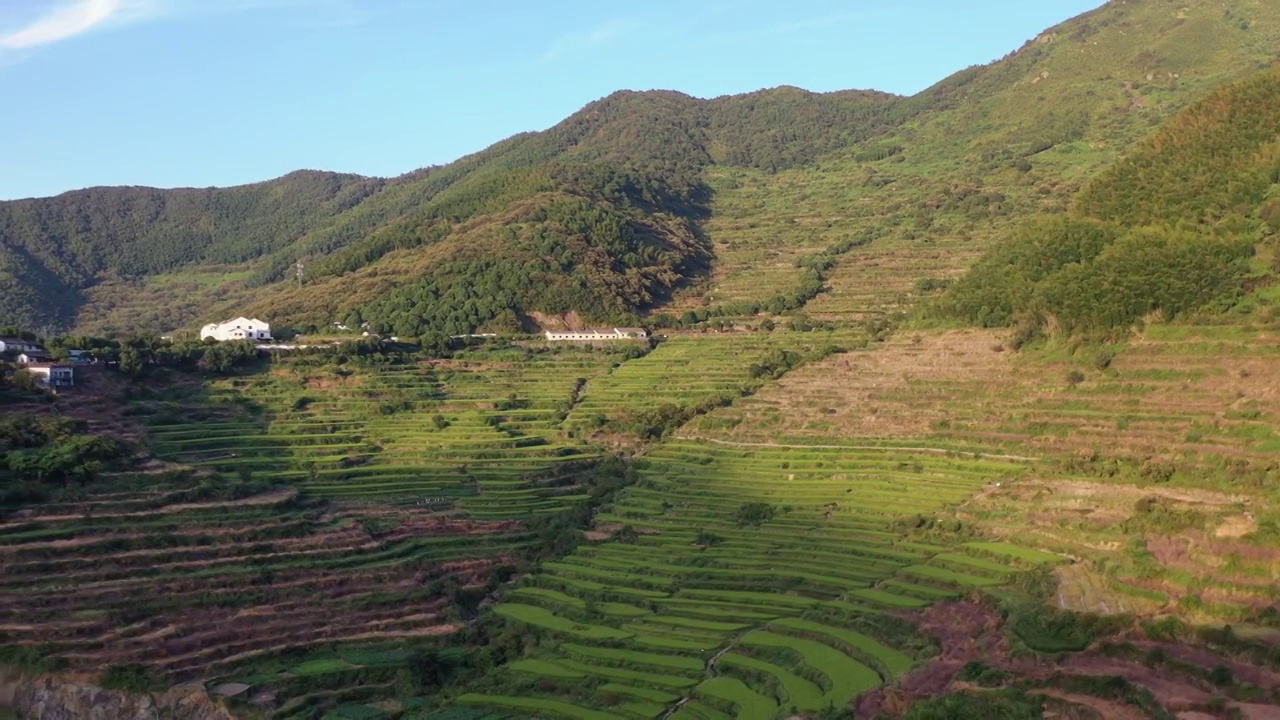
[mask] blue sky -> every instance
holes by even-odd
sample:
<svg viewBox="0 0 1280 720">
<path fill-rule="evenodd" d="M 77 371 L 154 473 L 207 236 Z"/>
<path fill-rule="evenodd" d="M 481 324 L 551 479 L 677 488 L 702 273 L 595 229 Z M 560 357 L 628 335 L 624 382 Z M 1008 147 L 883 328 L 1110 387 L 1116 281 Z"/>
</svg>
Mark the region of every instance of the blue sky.
<svg viewBox="0 0 1280 720">
<path fill-rule="evenodd" d="M 305 167 L 387 176 L 456 159 L 519 131 L 548 128 L 586 103 L 618 89 L 672 89 L 707 97 L 787 84 L 822 91 L 862 87 L 911 94 L 964 67 L 996 59 L 1055 23 L 1100 5 L 1102 0 L 651 0 L 644 2 L 469 0 L 0 0 L 0 199 L 46 195 L 92 185 L 210 186 L 253 182 Z"/>
</svg>

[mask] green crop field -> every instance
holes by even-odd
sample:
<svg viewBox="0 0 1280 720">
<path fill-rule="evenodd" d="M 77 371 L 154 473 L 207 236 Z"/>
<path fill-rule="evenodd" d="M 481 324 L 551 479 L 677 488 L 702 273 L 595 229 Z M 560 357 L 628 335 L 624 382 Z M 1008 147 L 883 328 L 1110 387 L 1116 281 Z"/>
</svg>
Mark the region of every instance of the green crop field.
<svg viewBox="0 0 1280 720">
<path fill-rule="evenodd" d="M 825 707 L 823 693 L 818 684 L 804 678 L 781 666 L 749 656 L 730 653 L 722 657 L 721 662 L 732 672 L 736 670 L 765 683 L 776 682 L 781 688 L 780 700 L 787 706 L 794 707 L 801 711 L 819 711 Z"/>
<path fill-rule="evenodd" d="M 317 496 L 346 501 L 375 501 L 459 509 L 475 519 L 505 519 L 559 511 L 581 499 L 575 494 L 574 473 L 599 455 L 578 443 L 567 443 L 558 427 L 583 382 L 607 372 L 617 357 L 608 353 L 559 349 L 540 354 L 521 351 L 472 353 L 449 361 L 381 367 L 350 374 L 300 366 L 249 379 L 232 380 L 189 400 L 229 409 L 193 422 L 180 397 L 158 404 L 147 426 L 156 454 L 162 458 L 223 472 L 269 473 Z M 533 475 L 555 478 L 555 483 L 530 482 Z"/>
<path fill-rule="evenodd" d="M 597 711 L 554 700 L 531 698 L 515 698 L 469 694 L 460 696 L 459 701 L 465 704 L 471 704 L 495 706 L 506 709 L 539 713 L 552 713 L 557 716 L 575 718 L 582 720 L 612 720 L 616 717 L 610 713 Z"/>
<path fill-rule="evenodd" d="M 1020 472 L 1016 462 L 877 449 L 738 447 L 679 440 L 652 447 L 640 464 L 640 481 L 620 494 L 616 504 L 596 517 L 598 525 L 634 528 L 634 535 L 592 542 L 527 578 L 495 612 L 541 640 L 533 658 L 614 679 L 637 681 L 661 667 L 662 679 L 645 685 L 688 689 L 703 701 L 686 715 L 708 712 L 772 717 L 781 706 L 813 709 L 846 703 L 858 694 L 904 675 L 917 660 L 889 639 L 875 638 L 857 629 L 864 620 L 886 610 L 927 605 L 929 598 L 916 599 L 910 589 L 946 597 L 989 577 L 930 565 L 934 558 L 977 572 L 1007 574 L 1015 570 L 957 544 L 942 546 L 909 541 L 893 530 L 896 521 L 963 501 L 992 478 Z M 575 704 L 608 709 L 612 691 L 585 685 L 575 690 Z M 607 613 L 605 604 L 619 598 L 647 613 L 633 619 Z M 527 598 L 543 600 L 558 613 L 554 623 L 522 602 Z M 616 637 L 583 640 L 583 628 L 616 630 Z M 742 514 L 752 504 L 769 508 L 766 518 Z M 563 582 L 566 578 L 589 578 L 590 586 Z M 503 686 L 500 674 L 492 679 L 494 690 Z"/>
<path fill-rule="evenodd" d="M 585 677 L 582 673 L 566 667 L 549 662 L 531 659 L 518 661 L 511 664 L 511 670 L 542 676 L 564 679 L 575 679 Z"/>
<path fill-rule="evenodd" d="M 587 503 L 587 479 L 602 452 L 567 437 L 559 427 L 583 385 L 621 361 L 614 349 L 515 348 L 470 350 L 440 362 L 314 364 L 306 355 L 276 363 L 268 370 L 202 383 L 176 383 L 140 391 L 129 407 L 155 456 L 169 463 L 173 473 L 114 478 L 109 492 L 87 502 L 73 500 L 0 527 L 7 582 L 0 599 L 25 621 L 12 639 L 40 643 L 75 668 L 136 663 L 178 680 L 212 676 L 293 698 L 286 714 L 333 711 L 346 717 L 398 694 L 393 679 L 460 629 L 458 603 L 476 603 L 491 574 L 524 562 L 537 543 L 525 524 L 575 511 Z M 562 619 L 553 611 L 559 601 L 575 609 L 576 598 L 546 590 L 527 597 L 550 608 L 506 606 L 501 611 L 590 639 L 631 637 L 630 631 Z M 608 602 L 597 609 L 627 620 L 649 614 L 632 603 Z M 355 702 L 313 692 L 317 686 L 348 687 Z M 585 676 L 564 666 L 538 668 L 564 677 Z"/>
<path fill-rule="evenodd" d="M 818 642 L 761 631 L 753 631 L 742 638 L 743 645 L 749 648 L 779 649 L 798 656 L 808 672 L 819 672 L 825 679 L 826 691 L 822 699 L 825 704 L 839 707 L 848 704 L 859 694 L 881 685 L 882 679 L 873 670 L 829 646 Z"/>
<path fill-rule="evenodd" d="M 538 627 L 585 639 L 596 639 L 601 640 L 624 639 L 631 635 L 627 632 L 603 626 L 583 624 L 555 615 L 549 611 L 535 606 L 508 603 L 497 609 L 498 614 L 504 617 Z"/>
<path fill-rule="evenodd" d="M 700 684 L 697 688 L 698 694 L 725 702 L 732 706 L 735 717 L 745 720 L 771 720 L 778 714 L 779 706 L 773 698 L 757 693 L 740 680 L 728 677 L 712 677 Z"/>
</svg>

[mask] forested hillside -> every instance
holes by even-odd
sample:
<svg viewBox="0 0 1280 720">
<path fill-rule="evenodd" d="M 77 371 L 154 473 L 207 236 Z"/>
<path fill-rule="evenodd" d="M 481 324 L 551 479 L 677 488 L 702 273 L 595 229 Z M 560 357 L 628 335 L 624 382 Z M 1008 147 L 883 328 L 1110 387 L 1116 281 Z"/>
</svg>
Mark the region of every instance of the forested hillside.
<svg viewBox="0 0 1280 720">
<path fill-rule="evenodd" d="M 273 181 L 226 189 L 93 188 L 44 199 L 0 203 L 0 316 L 31 326 L 61 326 L 74 316 L 79 298 L 78 292 L 105 275 L 148 276 L 195 264 L 235 264 L 261 257 L 354 207 L 383 187 L 383 181 L 332 173 L 299 171 Z"/>
<path fill-rule="evenodd" d="M 592 104 L 547 132 L 523 134 L 443 168 L 427 169 L 388 181 L 319 173 L 297 173 L 272 182 L 223 190 L 90 189 L 53 198 L 0 204 L 0 232 L 7 290 L 0 314 L 21 324 L 61 327 L 73 322 L 84 290 L 105 278 L 150 276 L 189 266 L 250 264 L 244 287 L 253 290 L 290 277 L 295 261 L 306 260 L 308 282 L 338 277 L 373 264 L 390 253 L 439 245 L 426 268 L 393 262 L 390 270 L 408 285 L 364 311 L 366 319 L 409 335 L 431 328 L 461 332 L 529 310 L 578 311 L 600 319 L 622 317 L 652 304 L 682 280 L 705 269 L 709 258 L 695 225 L 708 211 L 703 169 L 715 162 L 773 170 L 794 166 L 869 137 L 900 121 L 910 111 L 882 93 L 843 92 L 823 95 L 785 88 L 705 102 L 676 92 L 620 92 Z M 302 294 L 288 310 L 291 321 L 322 323 L 343 310 L 327 290 Z M 410 322 L 404 318 L 447 297 L 455 311 Z"/>
<path fill-rule="evenodd" d="M 985 256 L 940 304 L 943 311 L 988 328 L 1019 323 L 1030 333 L 1049 326 L 1069 333 L 1122 331 L 1154 312 L 1171 319 L 1241 293 L 1252 276 L 1255 283 L 1266 280 L 1270 262 L 1248 264 L 1262 243 L 1267 244 L 1280 223 L 1280 72 L 1269 70 L 1218 91 L 1176 116 L 1125 158 L 1082 189 L 1069 216 L 1029 222 Z"/>
<path fill-rule="evenodd" d="M 230 314 L 256 313 L 303 329 L 345 319 L 366 321 L 383 331 L 412 335 L 513 327 L 533 314 L 558 315 L 575 311 L 588 322 L 627 321 L 667 302 L 677 288 L 689 288 L 687 307 L 714 304 L 726 293 L 738 307 L 768 306 L 774 297 L 806 297 L 814 314 L 837 320 L 847 312 L 839 297 L 869 285 L 855 254 L 825 270 L 821 284 L 799 276 L 804 254 L 876 237 L 909 255 L 942 253 L 936 284 L 944 284 L 1023 215 L 1062 211 L 1078 188 L 1173 114 L 1221 85 L 1272 63 L 1280 34 L 1280 8 L 1254 0 L 1168 2 L 1143 0 L 1108 5 L 1048 30 L 997 62 L 967 69 L 910 98 L 858 91 L 817 94 L 787 87 L 706 101 L 671 91 L 620 92 L 594 102 L 547 131 L 521 134 L 453 163 L 385 180 L 306 172 L 261 184 L 222 190 L 93 189 L 52 198 L 0 204 L 0 319 L 27 326 L 99 332 L 167 331 Z M 886 286 L 899 295 L 916 281 L 888 277 Z M 732 273 L 741 278 L 740 290 L 721 282 Z M 306 266 L 301 285 L 293 273 L 299 260 Z M 996 311 L 985 322 L 1009 322 Z"/>
</svg>

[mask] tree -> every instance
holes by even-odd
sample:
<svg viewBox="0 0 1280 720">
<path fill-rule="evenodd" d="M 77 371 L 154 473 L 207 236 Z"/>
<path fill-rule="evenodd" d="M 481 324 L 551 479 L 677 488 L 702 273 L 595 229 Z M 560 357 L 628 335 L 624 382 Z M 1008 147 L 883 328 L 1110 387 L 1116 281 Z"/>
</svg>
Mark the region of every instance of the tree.
<svg viewBox="0 0 1280 720">
<path fill-rule="evenodd" d="M 25 392 L 35 392 L 39 390 L 40 386 L 36 375 L 25 369 L 19 369 L 12 374 L 10 382 L 15 389 Z"/>
<path fill-rule="evenodd" d="M 144 369 L 144 362 L 141 353 L 131 345 L 126 345 L 121 348 L 120 354 L 119 367 L 120 371 L 134 378 L 140 377 Z"/>
</svg>

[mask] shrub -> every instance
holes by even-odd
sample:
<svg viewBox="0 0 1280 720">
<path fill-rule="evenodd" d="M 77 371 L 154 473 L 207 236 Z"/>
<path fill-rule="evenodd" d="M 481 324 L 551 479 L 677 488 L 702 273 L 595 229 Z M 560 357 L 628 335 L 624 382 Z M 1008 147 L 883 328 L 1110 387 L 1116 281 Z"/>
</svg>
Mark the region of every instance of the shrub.
<svg viewBox="0 0 1280 720">
<path fill-rule="evenodd" d="M 1011 692 L 997 693 L 959 693 L 932 698 L 916 704 L 902 716 L 902 720 L 1039 720 L 1043 717 L 1041 700 L 1030 697 L 1022 692 Z"/>
<path fill-rule="evenodd" d="M 1009 677 L 1009 673 L 989 665 L 981 661 L 971 661 L 965 665 L 957 675 L 956 679 L 966 682 L 970 682 L 985 687 L 995 687 L 1004 683 Z"/>
<path fill-rule="evenodd" d="M 704 547 L 713 547 L 723 542 L 723 538 L 708 531 L 704 530 L 700 530 L 695 539 L 695 544 Z"/>
<path fill-rule="evenodd" d="M 1010 625 L 1013 632 L 1031 649 L 1050 653 L 1083 651 L 1100 635 L 1101 625 L 1097 616 L 1055 610 L 1050 608 L 1025 606 L 1015 611 Z"/>
<path fill-rule="evenodd" d="M 117 690 L 130 693 L 148 693 L 164 689 L 164 684 L 149 667 L 133 664 L 108 666 L 101 678 L 100 682 L 102 687 L 109 690 Z"/>
<path fill-rule="evenodd" d="M 739 527 L 751 526 L 756 528 L 773 519 L 776 514 L 776 508 L 768 503 L 756 502 L 742 504 L 735 514 L 735 519 Z"/>
</svg>

